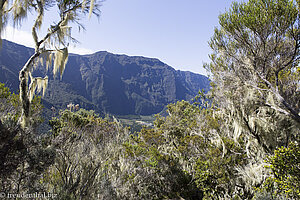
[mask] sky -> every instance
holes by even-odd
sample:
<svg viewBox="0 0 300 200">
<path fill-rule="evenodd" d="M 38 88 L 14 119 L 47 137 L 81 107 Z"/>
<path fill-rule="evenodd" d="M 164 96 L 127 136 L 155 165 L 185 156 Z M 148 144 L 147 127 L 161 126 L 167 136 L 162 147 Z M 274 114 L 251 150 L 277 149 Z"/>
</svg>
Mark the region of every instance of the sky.
<svg viewBox="0 0 300 200">
<path fill-rule="evenodd" d="M 69 51 L 74 53 L 83 54 L 88 54 L 100 51 L 106 51 L 117 54 L 124 54 L 132 56 L 140 56 L 156 58 L 178 70 L 189 71 L 206 75 L 206 71 L 203 68 L 203 63 L 209 62 L 208 54 L 211 52 L 208 43 L 214 32 L 214 28 L 218 26 L 218 16 L 230 8 L 232 0 L 211 0 L 207 1 L 203 0 L 105 0 L 100 8 L 101 12 L 100 18 L 92 16 L 89 20 L 87 16 L 82 22 L 85 25 L 86 31 L 78 32 L 77 26 L 73 28 L 72 34 L 80 43 L 70 46 Z M 11 41 L 28 46 L 33 47 L 33 42 L 31 34 L 31 28 L 34 20 L 33 16 L 29 15 L 27 20 L 23 22 L 21 27 L 14 28 L 9 24 L 2 37 Z M 45 15 L 45 25 L 41 30 L 47 30 L 48 24 L 56 21 L 57 12 L 53 11 Z M 44 32 L 39 35 L 43 37 Z"/>
</svg>

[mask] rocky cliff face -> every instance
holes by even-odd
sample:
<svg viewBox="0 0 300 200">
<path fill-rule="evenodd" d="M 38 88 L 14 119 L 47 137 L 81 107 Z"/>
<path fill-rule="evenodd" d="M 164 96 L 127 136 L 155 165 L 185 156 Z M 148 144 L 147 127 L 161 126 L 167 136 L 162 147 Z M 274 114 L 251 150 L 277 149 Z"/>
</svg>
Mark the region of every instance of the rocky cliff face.
<svg viewBox="0 0 300 200">
<path fill-rule="evenodd" d="M 9 87 L 15 91 L 17 91 L 19 86 L 19 84 L 18 73 L 21 68 L 26 62 L 29 57 L 33 54 L 34 50 L 5 40 L 2 41 L 2 45 L 0 48 L 0 81 L 4 83 Z"/>
<path fill-rule="evenodd" d="M 202 89 L 209 90 L 209 80 L 205 76 L 189 72 L 178 71 L 156 59 L 135 56 L 117 55 L 106 52 L 98 52 L 93 54 L 83 56 L 71 54 L 68 61 L 62 80 L 56 78 L 50 80 L 45 98 L 45 104 L 50 106 L 63 107 L 70 102 L 75 103 L 79 103 L 81 107 L 89 109 L 94 109 L 99 112 L 122 115 L 135 114 L 148 115 L 160 112 L 167 104 L 183 99 L 188 100 L 194 97 Z M 13 89 L 16 90 L 18 86 L 18 71 L 34 50 L 7 41 L 3 41 L 3 46 L 0 55 L 0 81 L 5 83 Z M 44 70 L 40 69 L 36 74 L 45 74 Z M 50 77 L 52 77 L 51 72 L 48 72 Z"/>
</svg>

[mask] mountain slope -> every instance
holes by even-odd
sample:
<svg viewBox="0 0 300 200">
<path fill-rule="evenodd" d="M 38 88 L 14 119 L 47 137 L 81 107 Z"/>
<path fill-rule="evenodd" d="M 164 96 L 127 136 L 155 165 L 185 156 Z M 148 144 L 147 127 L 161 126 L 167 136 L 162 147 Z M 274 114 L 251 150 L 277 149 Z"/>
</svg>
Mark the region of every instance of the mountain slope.
<svg viewBox="0 0 300 200">
<path fill-rule="evenodd" d="M 49 85 L 44 99 L 46 106 L 54 106 L 60 108 L 64 108 L 70 102 L 78 104 L 87 109 L 94 109 L 98 112 L 103 113 L 108 113 L 120 115 L 136 114 L 147 115 L 158 113 L 168 104 L 182 99 L 189 100 L 195 96 L 202 89 L 209 90 L 209 80 L 205 76 L 189 72 L 177 71 L 171 67 L 162 62 L 157 59 L 135 56 L 117 55 L 106 52 L 98 52 L 93 54 L 84 56 L 72 54 L 70 56 L 62 80 L 58 78 L 53 78 L 51 72 L 47 72 L 50 78 Z M 4 40 L 2 48 L 0 52 L 0 80 L 16 91 L 18 87 L 18 72 L 22 66 L 30 56 L 33 51 L 32 49 Z M 35 74 L 41 75 L 46 73 L 42 67 Z"/>
</svg>

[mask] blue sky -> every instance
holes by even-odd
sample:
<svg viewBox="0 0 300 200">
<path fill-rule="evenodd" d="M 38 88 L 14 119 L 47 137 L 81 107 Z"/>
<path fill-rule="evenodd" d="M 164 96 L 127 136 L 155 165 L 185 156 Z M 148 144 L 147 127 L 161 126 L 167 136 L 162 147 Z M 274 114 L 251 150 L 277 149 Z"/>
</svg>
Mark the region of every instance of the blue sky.
<svg viewBox="0 0 300 200">
<path fill-rule="evenodd" d="M 86 28 L 85 32 L 78 33 L 77 28 L 73 29 L 73 36 L 81 42 L 75 46 L 71 46 L 71 52 L 82 54 L 90 53 L 98 51 L 107 51 L 118 54 L 125 54 L 135 56 L 141 56 L 157 58 L 176 69 L 204 74 L 206 73 L 202 66 L 204 62 L 209 62 L 208 54 L 210 53 L 208 42 L 218 24 L 218 16 L 231 6 L 232 0 L 211 0 L 209 1 L 199 0 L 107 0 L 102 5 L 100 18 L 93 17 L 82 20 Z M 30 15 L 22 26 L 17 30 L 9 26 L 2 37 L 31 47 L 33 43 L 31 38 L 30 31 L 33 19 Z M 55 11 L 45 17 L 46 21 L 49 22 L 55 21 Z"/>
</svg>

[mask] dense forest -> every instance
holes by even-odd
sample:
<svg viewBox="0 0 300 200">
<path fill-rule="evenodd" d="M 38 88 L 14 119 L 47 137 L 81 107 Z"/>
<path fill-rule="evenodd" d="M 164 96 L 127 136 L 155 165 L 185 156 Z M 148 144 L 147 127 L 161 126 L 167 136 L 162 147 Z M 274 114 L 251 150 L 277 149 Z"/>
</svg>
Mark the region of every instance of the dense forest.
<svg viewBox="0 0 300 200">
<path fill-rule="evenodd" d="M 219 16 L 219 23 L 209 43 L 213 52 L 210 56 L 211 62 L 205 65 L 211 80 L 211 90 L 207 93 L 201 92 L 194 98 L 193 102 L 183 101 L 168 105 L 166 117 L 157 115 L 153 127 L 145 127 L 138 132 L 130 133 L 130 127 L 124 127 L 117 119 L 102 118 L 92 110 L 86 110 L 72 104 L 49 121 L 51 128 L 47 134 L 40 134 L 38 127 L 43 121 L 41 98 L 34 94 L 47 88 L 47 78 L 33 77 L 30 73 L 38 59 L 43 58 L 42 62 L 50 66 L 53 58 L 54 72 L 62 76 L 68 55 L 66 48 L 51 49 L 52 45 L 59 44 L 63 46 L 68 33 L 66 24 L 77 19 L 78 12 L 85 14 L 98 14 L 96 1 L 53 1 L 17 1 L 10 9 L 1 4 L 2 27 L 4 27 L 6 18 L 12 11 L 13 20 L 20 22 L 30 8 L 39 14 L 32 29 L 36 44 L 35 52 L 20 72 L 20 94 L 11 93 L 4 84 L 0 84 L 0 185 L 1 197 L 21 199 L 31 194 L 46 195 L 51 199 L 239 199 L 300 199 L 300 79 L 299 55 L 300 39 L 300 0 L 252 0 L 232 4 L 231 8 Z M 52 4 L 59 4 L 61 21 L 51 27 L 49 34 L 39 40 L 35 32 L 41 24 L 44 9 L 51 8 Z"/>
</svg>

